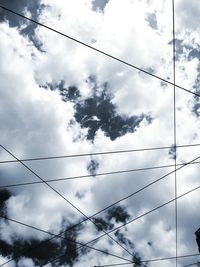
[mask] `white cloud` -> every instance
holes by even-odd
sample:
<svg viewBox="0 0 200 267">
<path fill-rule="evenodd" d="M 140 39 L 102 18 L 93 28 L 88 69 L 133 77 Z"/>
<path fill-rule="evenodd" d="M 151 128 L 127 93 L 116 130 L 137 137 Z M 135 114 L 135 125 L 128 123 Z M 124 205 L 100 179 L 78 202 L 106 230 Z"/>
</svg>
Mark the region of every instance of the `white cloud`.
<svg viewBox="0 0 200 267">
<path fill-rule="evenodd" d="M 1 74 L 0 107 L 1 143 L 20 158 L 69 154 L 97 151 L 116 150 L 145 147 L 173 145 L 173 86 L 162 87 L 159 81 L 144 74 L 86 48 L 41 27 L 36 29 L 36 36 L 43 42 L 44 53 L 37 51 L 28 39 L 20 35 L 18 29 L 10 28 L 6 23 L 2 23 L 0 34 L 0 70 Z M 153 69 L 157 75 L 172 78 L 172 46 L 168 44 L 171 40 L 171 4 L 167 1 L 109 1 L 103 12 L 94 12 L 91 1 L 58 1 L 42 0 L 46 7 L 42 10 L 39 20 L 44 23 L 140 67 Z M 39 86 L 64 80 L 66 87 L 73 85 L 77 86 L 83 99 L 92 96 L 91 86 L 86 81 L 90 75 L 96 75 L 98 85 L 108 82 L 110 91 L 113 95 L 112 101 L 116 105 L 118 113 L 127 116 L 149 114 L 154 118 L 151 124 L 143 121 L 136 132 L 127 134 L 113 141 L 104 135 L 103 131 L 98 131 L 93 144 L 84 139 L 73 142 L 74 137 L 83 131 L 77 123 L 72 128 L 68 124 L 74 117 L 73 103 L 63 102 L 57 92 L 46 90 Z M 171 170 L 170 169 L 84 179 L 51 184 L 88 216 L 117 200 L 131 193 Z M 38 185 L 13 189 L 14 195 L 7 202 L 8 216 L 43 229 L 59 232 L 63 217 L 71 223 L 76 222 L 81 215 L 44 185 Z M 146 258 L 165 256 L 173 256 L 175 252 L 174 206 L 170 205 L 151 216 L 129 225 L 124 233 L 132 238 L 137 250 Z M 173 160 L 169 158 L 168 150 L 159 151 L 109 155 L 95 157 L 99 163 L 99 172 L 111 171 L 169 164 L 173 164 Z M 129 213 L 134 217 L 155 207 L 174 197 L 174 176 L 171 176 L 125 202 Z M 199 124 L 198 119 L 191 110 L 192 96 L 177 89 L 177 138 L 179 145 L 198 141 Z M 27 163 L 30 167 L 45 179 L 87 174 L 87 166 L 90 158 L 83 157 L 64 160 L 46 161 Z M 187 253 L 195 248 L 192 232 L 198 225 L 198 194 L 182 202 L 187 204 L 187 211 L 180 203 L 179 238 L 180 252 Z M 177 65 L 177 81 L 192 89 L 197 73 L 198 59 L 187 61 L 185 51 Z M 37 179 L 19 164 L 2 166 L 2 184 L 36 180 Z M 15 225 L 1 223 L 1 227 L 5 229 L 3 239 L 13 241 L 11 237 L 16 234 L 25 239 L 36 237 L 43 240 L 46 236 Z M 189 188 L 198 185 L 198 168 L 193 166 L 177 173 L 181 179 L 178 192 L 182 193 Z M 73 266 L 101 263 L 111 263 L 113 258 L 101 257 L 92 250 L 89 254 L 81 257 L 82 261 L 78 262 Z M 88 222 L 78 238 L 83 242 L 97 235 L 95 228 Z M 186 148 L 178 151 L 178 161 L 190 160 L 198 154 L 198 150 Z M 159 29 L 152 29 L 146 20 L 147 12 L 155 12 Z M 102 239 L 96 245 L 110 249 L 117 254 L 122 250 L 116 246 L 109 246 L 109 242 Z M 23 259 L 20 266 L 34 266 L 30 259 Z M 187 7 L 179 2 L 177 6 L 177 13 Z M 184 16 L 180 20 L 179 28 L 188 20 Z M 2 150 L 0 159 L 8 159 L 7 155 Z M 80 199 L 76 197 L 77 192 L 84 197 Z M 189 224 L 192 231 L 185 233 Z M 190 217 L 195 217 L 193 226 Z M 152 241 L 152 248 L 146 243 Z M 179 36 L 184 36 L 185 32 Z"/>
</svg>

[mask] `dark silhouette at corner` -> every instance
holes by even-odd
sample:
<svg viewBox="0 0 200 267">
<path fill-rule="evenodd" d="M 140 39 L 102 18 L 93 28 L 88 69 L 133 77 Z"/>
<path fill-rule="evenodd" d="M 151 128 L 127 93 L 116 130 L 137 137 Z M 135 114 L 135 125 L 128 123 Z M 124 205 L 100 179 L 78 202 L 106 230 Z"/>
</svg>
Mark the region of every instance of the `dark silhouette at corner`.
<svg viewBox="0 0 200 267">
<path fill-rule="evenodd" d="M 195 233 L 196 237 L 196 240 L 198 247 L 200 253 L 200 227 Z"/>
</svg>

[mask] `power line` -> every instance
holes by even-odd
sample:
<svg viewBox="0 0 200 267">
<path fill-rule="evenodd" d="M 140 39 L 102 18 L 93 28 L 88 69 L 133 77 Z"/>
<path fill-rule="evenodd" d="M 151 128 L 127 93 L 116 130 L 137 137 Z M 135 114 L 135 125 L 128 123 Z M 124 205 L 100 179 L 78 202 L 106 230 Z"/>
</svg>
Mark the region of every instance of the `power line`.
<svg viewBox="0 0 200 267">
<path fill-rule="evenodd" d="M 122 198 L 114 203 L 103 209 L 99 212 L 98 212 L 91 217 L 93 217 L 99 214 L 99 213 L 104 211 L 125 200 L 129 198 L 143 190 L 152 184 L 168 176 L 173 173 L 174 173 L 175 170 L 165 175 L 153 182 L 140 189 L 129 195 L 123 198 Z M 199 158 L 200 158 L 200 156 L 192 160 L 188 163 L 187 163 L 183 166 L 180 167 L 176 169 L 176 171 L 180 170 L 180 169 L 185 167 L 186 165 L 190 164 Z M 100 236 L 90 242 L 89 243 L 93 242 L 106 235 L 104 234 Z M 135 220 L 136 220 L 150 213 L 150 212 L 145 213 L 143 216 L 140 216 L 134 219 Z M 157 208 L 152 210 L 151 212 L 155 210 L 162 207 L 162 205 Z M 120 228 L 124 226 L 123 224 L 122 226 L 118 227 Z M 119 230 L 115 228 L 113 231 L 117 230 Z M 131 222 L 134 220 L 130 221 Z"/>
<path fill-rule="evenodd" d="M 75 176 L 59 178 L 46 180 L 45 181 L 49 183 L 56 182 L 80 179 L 91 178 L 103 176 L 121 174 L 134 172 L 151 170 L 158 169 L 169 168 L 174 167 L 174 164 L 169 164 L 171 165 L 164 165 L 148 167 L 131 169 L 126 170 L 122 170 L 110 172 L 106 172 L 94 174 L 86 175 Z M 31 181 L 33 182 L 29 182 L 10 184 L 0 186 L 0 190 L 3 189 L 7 188 L 24 186 L 35 185 L 43 183 L 42 181 Z M 185 164 L 189 164 L 191 165 L 200 163 L 200 161 L 196 161 L 191 163 L 188 162 L 184 163 L 179 163 L 175 165 L 177 166 L 184 166 Z"/>
<path fill-rule="evenodd" d="M 188 264 L 183 266 L 183 267 L 194 266 L 192 265 L 200 266 L 200 265 L 197 264 L 200 264 L 200 262 L 196 262 L 194 263 Z"/>
<path fill-rule="evenodd" d="M 41 157 L 29 158 L 23 159 L 19 159 L 23 162 L 34 161 L 47 160 L 58 159 L 71 158 L 78 157 L 93 156 L 100 155 L 115 154 L 126 153 L 139 152 L 148 151 L 159 150 L 170 149 L 174 147 L 172 146 L 164 146 L 162 147 L 141 148 L 135 149 L 121 150 L 111 151 L 95 152 L 78 154 L 64 155 L 57 156 Z M 177 145 L 176 148 L 180 148 L 193 147 L 200 146 L 200 144 L 186 144 L 184 145 Z M 0 164 L 9 163 L 18 163 L 18 161 L 16 160 L 6 160 L 4 161 L 0 161 Z"/>
<path fill-rule="evenodd" d="M 73 41 L 91 49 L 106 56 L 115 60 L 126 65 L 142 72 L 148 75 L 158 79 L 162 81 L 171 85 L 173 85 L 175 84 L 171 82 L 154 74 L 136 66 L 123 60 L 116 57 L 107 53 L 81 41 L 72 37 L 57 30 L 53 28 L 39 22 L 21 14 L 8 8 L 1 5 L 0 4 L 0 8 L 1 8 L 20 17 L 32 22 L 38 25 L 56 33 L 65 37 Z M 200 95 L 197 93 L 191 91 L 181 86 L 177 85 L 174 85 L 178 88 L 185 91 L 190 93 L 196 96 L 200 97 Z"/>
<path fill-rule="evenodd" d="M 90 246 L 73 240 L 65 237 L 60 236 L 62 235 L 57 235 L 50 232 L 34 226 L 24 223 L 14 219 L 10 218 L 6 216 L 0 215 L 1 218 L 5 218 L 4 219 L 15 223 L 41 232 L 53 236 L 53 238 L 58 238 L 77 244 L 81 245 L 81 247 L 86 247 L 88 248 L 102 253 L 108 255 L 121 259 L 128 261 L 130 261 L 130 263 L 126 262 L 127 263 L 121 263 L 105 265 L 96 266 L 96 267 L 111 266 L 127 265 L 135 263 L 135 262 L 119 256 L 103 250 L 95 248 Z M 148 262 L 153 262 L 167 260 L 174 259 L 177 257 L 165 257 L 163 258 L 149 259 L 145 260 L 141 260 L 141 263 Z M 188 255 L 184 255 L 178 256 L 178 258 L 183 258 L 190 257 L 199 256 L 199 254 L 186 254 Z M 8 261 L 0 265 L 1 266 L 3 266 L 12 261 L 16 259 L 17 259 L 20 255 L 12 258 Z M 46 240 L 45 240 L 41 242 L 40 245 L 42 245 L 46 243 Z M 25 251 L 28 252 L 34 249 L 32 247 L 32 249 Z M 38 246 L 35 246 L 35 248 L 38 248 Z"/>
<path fill-rule="evenodd" d="M 122 198 L 114 203 L 110 205 L 105 209 L 107 209 L 133 196 L 147 188 L 156 183 L 159 181 L 163 180 L 163 179 L 177 171 L 194 162 L 200 158 L 200 155 L 192 160 L 186 163 L 185 163 L 181 166 L 175 170 L 172 171 L 160 177 L 152 182 L 151 182 L 143 187 L 134 192 L 127 196 L 123 198 Z M 19 160 L 19 162 L 23 165 L 31 172 L 37 177 L 44 183 L 48 185 L 53 191 L 55 190 L 61 197 L 65 199 L 57 190 L 50 185 L 31 169 L 29 167 Z M 0 146 L 3 148 L 11 155 L 17 159 L 14 155 L 1 145 Z M 92 216 L 92 217 L 98 215 L 96 214 Z M 89 217 L 91 220 L 91 216 Z M 83 213 L 81 212 L 80 212 L 81 214 Z"/>
<path fill-rule="evenodd" d="M 154 183 L 158 182 L 159 180 L 163 179 L 173 173 L 175 171 L 173 171 L 161 177 L 155 181 L 138 190 L 131 194 L 119 200 L 108 206 L 97 212 L 89 217 L 90 219 L 96 216 L 102 212 L 103 212 L 121 202 L 127 199 L 140 192 L 146 188 Z M 62 233 L 60 234 L 63 234 L 72 229 L 78 226 L 84 222 L 88 220 L 89 219 L 83 219 L 82 221 L 74 225 Z M 200 159 L 200 156 L 194 159 L 189 162 L 186 163 L 177 169 L 175 170 L 177 171 L 182 168 L 183 168 L 188 165 L 191 164 L 193 164 L 195 160 L 196 161 L 199 157 Z"/>
<path fill-rule="evenodd" d="M 14 219 L 8 217 L 1 214 L 0 213 L 0 217 L 5 219 L 6 220 L 10 221 L 23 226 L 39 231 L 43 233 L 48 234 L 54 237 L 50 239 L 57 238 L 59 238 L 73 243 L 76 244 L 81 245 L 81 247 L 86 247 L 93 250 L 103 253 L 107 255 L 109 255 L 119 259 L 124 259 L 122 260 L 133 262 L 127 259 L 111 253 L 103 250 L 92 247 L 88 245 L 86 245 L 77 241 L 75 241 L 71 239 L 64 237 L 60 235 L 57 235 L 45 230 L 43 230 L 37 227 L 24 223 Z M 49 238 L 47 242 L 47 240 L 42 241 L 39 245 L 35 246 L 32 248 L 25 251 L 24 250 L 24 254 L 25 254 L 39 247 L 40 246 L 44 245 L 45 243 L 49 242 Z M 16 259 L 20 257 L 21 255 L 21 254 L 12 258 L 0 265 L 1 266 L 3 266 Z"/>
<path fill-rule="evenodd" d="M 149 263 L 147 262 L 155 262 L 159 261 L 172 260 L 177 258 L 180 259 L 184 258 L 193 257 L 199 256 L 199 254 L 190 254 L 186 255 L 183 255 L 179 256 L 159 258 L 155 259 L 147 260 L 141 260 L 141 264 L 143 262 Z M 121 266 L 133 264 L 134 262 L 130 263 L 118 263 L 112 264 L 98 265 L 93 266 L 95 267 L 106 267 Z M 197 262 L 187 265 L 183 266 L 184 267 L 191 266 L 195 264 L 197 264 Z"/>
<path fill-rule="evenodd" d="M 93 221 L 91 217 L 89 217 L 77 207 L 68 199 L 65 197 L 56 189 L 47 182 L 40 176 L 34 171 L 24 163 L 20 160 L 12 153 L 2 145 L 0 145 L 5 151 L 17 160 L 27 169 L 38 178 L 46 185 L 52 190 L 60 197 L 71 206 L 81 214 L 88 220 L 97 227 L 98 227 L 97 223 L 94 221 Z M 119 246 L 124 250 L 131 255 L 132 255 L 132 253 L 122 245 L 114 238 L 108 234 L 107 235 L 106 231 L 102 230 L 105 234 L 106 235 Z"/>
<path fill-rule="evenodd" d="M 70 39 L 88 47 L 94 50 L 121 62 L 145 73 L 161 80 L 170 84 L 174 86 L 174 96 L 175 94 L 175 87 L 191 93 L 199 97 L 200 95 L 197 94 L 175 84 L 175 57 L 174 60 L 174 82 L 172 83 L 157 76 L 153 74 L 139 68 L 124 61 L 114 57 L 106 53 L 95 48 L 84 43 L 66 35 L 55 30 L 51 28 L 33 20 L 26 17 L 13 11 L 1 6 L 0 7 L 17 15 L 27 19 L 35 23 L 48 29 L 58 33 Z M 177 252 L 177 205 L 176 207 L 176 254 Z M 177 193 L 176 180 L 176 158 L 175 161 L 175 190 Z M 58 191 L 53 188 L 46 182 L 47 185 L 61 196 L 61 195 Z M 173 35 L 175 34 L 174 31 L 174 12 L 173 15 Z M 82 214 L 86 217 L 84 214 L 73 205 L 72 206 L 74 207 Z M 176 150 L 176 142 L 174 142 L 175 146 L 175 152 Z M 174 5 L 173 7 L 173 13 L 174 11 Z M 43 183 L 45 183 L 45 180 L 43 180 Z M 25 166 L 27 165 L 22 164 Z M 70 203 L 69 201 L 66 202 Z M 175 40 L 172 41 L 175 42 Z M 174 123 L 175 125 L 177 124 L 175 123 Z M 175 99 L 174 102 L 175 104 Z M 176 199 L 175 202 L 176 204 Z"/>
<path fill-rule="evenodd" d="M 174 89 L 173 106 L 173 133 L 174 145 L 175 155 L 174 159 L 175 165 L 175 171 L 174 175 L 175 181 L 174 180 L 175 192 L 175 198 L 177 198 L 177 171 L 176 173 L 177 163 L 177 153 L 176 142 L 177 144 L 176 135 L 176 89 L 175 85 L 176 81 L 176 71 L 175 58 L 176 54 L 175 47 L 175 9 L 174 0 L 172 0 L 172 25 L 173 43 L 172 47 L 173 61 L 173 84 Z M 178 253 L 178 216 L 177 199 L 175 201 L 175 243 L 176 261 L 176 267 L 177 267 L 178 263 L 178 257 L 177 259 Z"/>
<path fill-rule="evenodd" d="M 179 199 L 186 195 L 187 195 L 195 191 L 196 190 L 200 189 L 200 185 L 195 188 L 190 190 L 185 193 L 182 194 L 176 198 L 174 198 L 160 205 L 153 209 L 149 210 L 149 211 L 142 214 L 127 222 L 107 232 L 107 233 L 111 234 L 110 233 L 114 232 L 127 225 L 147 215 L 167 205 L 174 202 L 177 199 Z M 87 245 L 93 242 L 95 242 L 99 239 L 105 236 L 105 234 L 103 234 L 98 237 L 86 243 Z M 67 254 L 63 254 L 59 256 L 48 262 L 49 263 L 51 263 L 66 255 Z M 41 265 L 40 267 L 44 266 L 48 263 Z M 176 257 L 177 256 L 173 257 L 175 259 Z M 170 259 L 168 258 L 164 258 L 166 259 Z M 160 259 L 160 260 L 164 260 L 164 259 Z M 155 261 L 159 261 L 157 260 L 153 260 Z M 177 168 L 176 172 L 178 170 Z M 144 261 L 147 262 L 147 261 L 148 260 Z M 172 257 L 171 258 L 172 260 Z"/>
<path fill-rule="evenodd" d="M 73 240 L 65 237 L 60 236 L 62 235 L 57 235 L 45 230 L 43 230 L 40 228 L 27 224 L 14 219 L 10 218 L 6 216 L 0 215 L 0 217 L 5 219 L 6 220 L 10 221 L 23 226 L 36 230 L 49 235 L 53 236 L 53 238 L 58 238 L 77 244 L 81 245 L 81 247 L 86 247 L 88 248 L 102 253 L 108 255 L 121 259 L 128 261 L 130 261 L 130 263 L 121 263 L 105 265 L 96 266 L 96 267 L 113 266 L 127 265 L 135 263 L 135 262 L 119 256 L 111 253 L 110 252 L 95 248 L 90 246 Z M 151 259 L 145 260 L 141 260 L 141 263 L 146 262 L 151 262 L 167 260 L 177 258 L 175 257 L 167 257 L 163 258 Z M 190 254 L 186 255 L 178 256 L 178 258 L 183 258 L 190 257 L 199 256 L 199 254 Z M 21 254 L 19 255 L 14 257 L 9 260 L 10 261 L 5 262 L 2 264 L 0 266 L 3 266 L 12 261 L 16 259 L 21 256 Z M 39 247 L 38 245 L 26 251 L 25 250 L 24 254 L 28 253 L 30 251 Z M 46 242 L 50 242 L 45 240 L 39 244 L 40 246 L 45 244 Z M 183 267 L 190 266 L 191 265 L 187 265 Z M 75 250 L 71 251 L 72 252 Z"/>
</svg>

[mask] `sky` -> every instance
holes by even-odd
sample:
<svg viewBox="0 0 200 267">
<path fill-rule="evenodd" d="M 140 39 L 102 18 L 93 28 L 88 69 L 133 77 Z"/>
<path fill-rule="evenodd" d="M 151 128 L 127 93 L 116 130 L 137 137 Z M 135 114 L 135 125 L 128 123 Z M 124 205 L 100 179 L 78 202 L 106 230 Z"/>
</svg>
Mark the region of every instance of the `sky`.
<svg viewBox="0 0 200 267">
<path fill-rule="evenodd" d="M 174 259 L 159 261 L 149 261 L 158 258 L 180 256 L 199 253 L 194 233 L 200 226 L 199 201 L 199 189 L 181 196 L 200 185 L 198 160 L 200 139 L 200 104 L 198 94 L 200 94 L 200 49 L 199 24 L 200 8 L 198 0 L 175 0 L 175 39 L 173 40 L 172 7 L 172 2 L 167 0 L 37 0 L 33 1 L 25 0 L 0 0 L 0 5 L 8 8 L 137 67 L 136 69 L 0 8 L 0 123 L 1 127 L 0 146 L 0 266 L 17 267 L 68 267 L 99 266 L 112 264 L 136 262 L 126 266 L 140 266 L 159 267 L 175 266 L 180 267 L 200 261 L 200 256 L 178 258 L 177 265 Z M 175 82 L 177 86 L 175 90 L 176 140 L 177 149 L 176 154 L 174 148 L 174 98 L 173 75 L 173 41 L 175 41 Z M 175 156 L 177 164 L 176 182 L 177 188 L 175 193 L 175 176 L 174 172 Z M 127 151 L 147 148 L 164 148 L 138 151 Z M 69 157 L 47 159 L 40 158 L 65 156 Z M 103 153 L 115 151 L 123 151 L 123 153 Z M 176 204 L 177 206 L 177 230 L 176 227 Z M 19 161 L 34 158 L 39 160 Z M 191 160 L 193 164 L 183 165 Z M 191 92 L 186 91 L 178 87 L 183 87 Z M 173 202 L 176 195 L 180 198 Z M 159 76 L 161 80 L 151 75 Z"/>
</svg>

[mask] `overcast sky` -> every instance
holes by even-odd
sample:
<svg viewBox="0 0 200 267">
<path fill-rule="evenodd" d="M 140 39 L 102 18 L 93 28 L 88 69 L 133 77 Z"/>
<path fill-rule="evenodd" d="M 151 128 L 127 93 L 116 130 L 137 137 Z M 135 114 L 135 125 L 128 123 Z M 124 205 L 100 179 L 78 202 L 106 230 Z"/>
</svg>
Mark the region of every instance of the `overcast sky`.
<svg viewBox="0 0 200 267">
<path fill-rule="evenodd" d="M 175 177 L 174 172 L 145 189 L 140 191 L 145 186 L 174 170 L 174 87 L 169 84 L 97 52 L 47 29 L 32 23 L 0 8 L 0 123 L 1 127 L 0 144 L 19 159 L 35 158 L 88 153 L 88 156 L 46 160 L 26 161 L 24 166 L 20 162 L 0 163 L 0 266 L 8 261 L 4 266 L 13 267 L 59 266 L 66 267 L 77 267 L 124 263 L 133 260 L 137 261 L 176 256 L 176 240 L 175 203 L 173 202 L 145 216 L 142 215 L 175 198 Z M 0 0 L 0 4 L 140 68 L 173 83 L 173 55 L 172 4 L 170 0 L 35 0 Z M 200 95 L 200 35 L 200 6 L 198 0 L 175 0 L 176 84 Z M 200 144 L 200 104 L 198 96 L 176 87 L 176 129 L 178 146 Z M 199 191 L 197 190 L 177 200 L 178 237 L 178 256 L 199 253 L 194 233 L 200 226 L 199 202 L 200 203 Z M 199 164 L 192 164 L 177 171 L 177 192 L 178 196 L 200 185 Z M 177 164 L 183 164 L 200 156 L 199 145 L 177 148 Z M 91 155 L 96 152 L 113 151 L 147 148 L 168 147 L 164 149 L 126 153 Z M 145 168 L 165 165 L 170 167 L 100 176 L 95 174 Z M 175 260 L 145 263 L 150 267 L 161 267 L 176 266 Z M 89 246 L 114 254 L 113 256 L 88 248 L 77 249 L 80 243 L 84 244 L 104 234 Z M 49 185 L 42 183 L 6 187 L 10 185 L 42 181 L 25 166 L 31 168 L 42 180 L 55 179 Z M 199 256 L 178 259 L 178 267 L 200 260 Z M 40 244 L 53 236 L 41 231 L 46 231 L 57 235 L 64 231 L 63 237 L 75 242 L 59 238 Z M 1 147 L 0 152 L 0 161 L 15 159 Z M 121 199 L 139 190 L 138 193 L 94 216 L 98 212 Z M 86 175 L 91 176 L 80 179 L 56 181 L 58 179 Z M 91 216 L 93 222 L 87 220 L 72 229 L 72 226 Z M 19 222 L 43 230 L 38 231 L 16 223 Z M 140 215 L 142 218 L 129 222 Z M 141 266 L 140 263 L 126 266 Z M 105 235 L 111 231 L 110 236 Z"/>
</svg>

